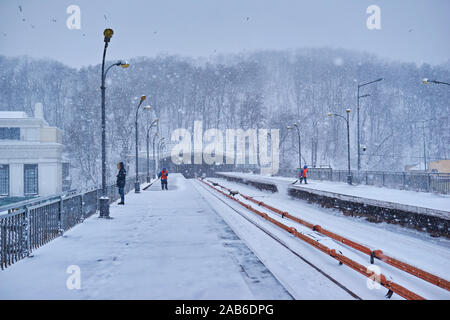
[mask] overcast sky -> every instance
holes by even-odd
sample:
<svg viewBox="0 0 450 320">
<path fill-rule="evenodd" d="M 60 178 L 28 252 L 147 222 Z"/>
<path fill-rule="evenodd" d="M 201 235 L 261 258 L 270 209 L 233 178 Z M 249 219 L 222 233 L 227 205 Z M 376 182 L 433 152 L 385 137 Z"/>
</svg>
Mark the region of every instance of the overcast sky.
<svg viewBox="0 0 450 320">
<path fill-rule="evenodd" d="M 208 57 L 216 53 L 236 53 L 261 49 L 289 49 L 307 47 L 329 47 L 351 49 L 373 53 L 394 60 L 409 62 L 438 64 L 450 60 L 450 0 L 244 0 L 59 0 L 0 0 L 0 54 L 10 56 L 26 55 L 39 58 L 52 58 L 74 67 L 101 63 L 104 27 L 112 27 L 115 32 L 108 50 L 108 60 L 141 56 L 154 56 L 161 53 Z M 369 15 L 365 12 L 369 5 L 378 5 L 381 10 L 381 30 L 369 30 L 365 24 Z M 81 29 L 69 29 L 65 24 L 70 15 L 66 11 L 69 5 L 78 5 L 81 11 Z"/>
</svg>

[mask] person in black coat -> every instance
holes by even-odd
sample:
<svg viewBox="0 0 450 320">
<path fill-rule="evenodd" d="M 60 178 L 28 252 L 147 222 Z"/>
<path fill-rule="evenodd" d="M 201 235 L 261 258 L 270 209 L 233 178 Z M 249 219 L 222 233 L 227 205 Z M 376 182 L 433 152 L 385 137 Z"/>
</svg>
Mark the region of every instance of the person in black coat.
<svg viewBox="0 0 450 320">
<path fill-rule="evenodd" d="M 117 175 L 117 180 L 116 184 L 119 190 L 119 193 L 121 198 L 121 202 L 117 203 L 120 205 L 124 205 L 124 190 L 126 179 L 126 170 L 125 170 L 123 162 L 119 162 L 116 167 L 120 170 L 119 171 Z"/>
</svg>

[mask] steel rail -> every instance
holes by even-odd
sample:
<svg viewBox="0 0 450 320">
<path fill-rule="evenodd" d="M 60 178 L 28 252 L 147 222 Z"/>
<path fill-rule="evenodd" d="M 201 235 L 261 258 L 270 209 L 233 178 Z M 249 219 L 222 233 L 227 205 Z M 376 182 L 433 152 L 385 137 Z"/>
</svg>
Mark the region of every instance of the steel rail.
<svg viewBox="0 0 450 320">
<path fill-rule="evenodd" d="M 290 247 L 283 241 L 271 232 L 246 216 L 234 208 L 229 204 L 211 191 L 202 186 L 203 188 L 220 201 L 226 205 L 241 216 L 266 234 L 279 243 L 288 250 L 307 264 L 324 276 L 339 287 L 349 294 L 349 295 L 358 300 L 362 300 L 362 298 L 342 284 L 334 278 L 328 274 L 308 260 L 302 256 L 300 254 Z"/>
<path fill-rule="evenodd" d="M 251 211 L 288 232 L 319 250 L 329 255 L 341 263 L 346 265 L 356 271 L 369 278 L 374 278 L 374 271 L 370 270 L 366 267 L 347 257 L 342 254 L 337 253 L 335 249 L 331 249 L 315 240 L 310 238 L 299 232 L 294 228 L 286 225 L 270 217 L 265 213 L 254 208 L 237 199 L 233 196 L 215 188 L 215 185 L 220 185 L 217 183 L 211 184 L 199 179 L 202 182 L 216 191 L 221 193 L 230 199 L 235 201 Z M 378 276 L 380 284 L 389 290 L 387 296 L 391 295 L 391 292 L 399 295 L 408 300 L 425 300 L 423 297 L 392 281 L 387 280 L 383 273 L 376 276 Z"/>
<path fill-rule="evenodd" d="M 377 249 L 373 250 L 368 247 L 363 245 L 325 229 L 319 225 L 315 225 L 292 215 L 285 211 L 280 210 L 261 201 L 256 200 L 251 197 L 238 192 L 239 195 L 246 199 L 275 213 L 279 214 L 282 218 L 286 218 L 296 222 L 333 239 L 361 252 L 370 256 L 370 262 L 373 263 L 373 259 L 376 258 L 392 266 L 439 287 L 450 291 L 450 282 L 438 276 L 414 266 L 384 254 L 382 250 Z M 216 184 L 223 189 L 232 192 L 232 190 L 219 184 Z M 207 181 L 214 183 L 210 180 Z"/>
</svg>

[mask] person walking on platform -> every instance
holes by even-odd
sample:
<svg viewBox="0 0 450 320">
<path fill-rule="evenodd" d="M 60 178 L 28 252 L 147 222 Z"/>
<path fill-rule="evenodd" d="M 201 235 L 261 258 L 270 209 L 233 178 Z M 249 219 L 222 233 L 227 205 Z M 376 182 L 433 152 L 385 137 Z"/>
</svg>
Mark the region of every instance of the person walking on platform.
<svg viewBox="0 0 450 320">
<path fill-rule="evenodd" d="M 126 179 L 126 170 L 125 170 L 123 162 L 119 162 L 116 167 L 120 170 L 119 171 L 117 175 L 117 180 L 116 184 L 118 188 L 119 193 L 121 198 L 121 201 L 117 204 L 121 205 L 124 205 L 124 199 L 125 193 L 124 195 L 124 190 Z"/>
<path fill-rule="evenodd" d="M 300 180 L 299 178 L 300 185 L 304 179 L 306 185 L 307 183 L 307 175 L 308 167 L 305 165 L 302 169 L 301 167 L 300 174 Z"/>
<path fill-rule="evenodd" d="M 168 177 L 168 172 L 166 168 L 164 168 L 159 172 L 158 177 L 160 178 L 161 182 L 161 186 L 162 190 L 168 190 L 168 181 L 167 183 Z"/>
</svg>

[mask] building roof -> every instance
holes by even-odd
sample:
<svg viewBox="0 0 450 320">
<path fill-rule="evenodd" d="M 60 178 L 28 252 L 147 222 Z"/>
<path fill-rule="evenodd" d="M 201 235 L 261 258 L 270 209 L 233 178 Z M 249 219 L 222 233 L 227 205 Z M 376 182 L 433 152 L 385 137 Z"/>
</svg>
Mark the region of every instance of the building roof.
<svg viewBox="0 0 450 320">
<path fill-rule="evenodd" d="M 25 112 L 19 111 L 0 111 L 0 120 L 1 118 L 12 119 L 19 119 L 28 118 L 27 114 Z"/>
</svg>

